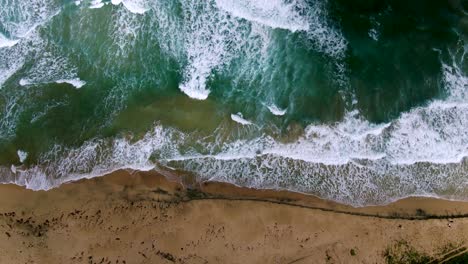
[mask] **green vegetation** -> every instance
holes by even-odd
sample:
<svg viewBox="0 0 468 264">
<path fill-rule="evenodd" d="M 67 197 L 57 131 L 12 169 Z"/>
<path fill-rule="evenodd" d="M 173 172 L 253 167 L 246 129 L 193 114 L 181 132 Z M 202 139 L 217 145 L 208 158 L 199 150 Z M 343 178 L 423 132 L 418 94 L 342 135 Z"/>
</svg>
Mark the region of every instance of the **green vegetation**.
<svg viewBox="0 0 468 264">
<path fill-rule="evenodd" d="M 452 243 L 449 243 L 442 246 L 439 253 L 432 256 L 426 253 L 418 251 L 406 241 L 400 240 L 395 243 L 387 248 L 384 252 L 384 257 L 387 264 L 414 264 L 433 263 L 456 264 L 468 263 L 468 251 L 466 247 L 464 247 L 462 243 L 457 245 Z"/>
<path fill-rule="evenodd" d="M 205 198 L 207 196 L 204 193 L 197 189 L 187 189 L 186 193 L 188 198 L 188 199 L 193 200 Z"/>
<path fill-rule="evenodd" d="M 431 257 L 425 254 L 419 252 L 405 241 L 401 240 L 402 241 L 397 241 L 394 245 L 387 248 L 384 253 L 384 257 L 387 264 L 411 264 L 428 263 L 433 260 Z"/>
</svg>

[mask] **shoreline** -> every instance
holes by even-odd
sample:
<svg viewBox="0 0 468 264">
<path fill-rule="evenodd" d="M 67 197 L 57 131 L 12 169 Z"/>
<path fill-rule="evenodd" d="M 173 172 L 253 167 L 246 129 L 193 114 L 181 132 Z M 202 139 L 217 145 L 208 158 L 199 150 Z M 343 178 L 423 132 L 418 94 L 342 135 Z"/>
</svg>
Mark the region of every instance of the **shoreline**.
<svg viewBox="0 0 468 264">
<path fill-rule="evenodd" d="M 416 195 L 396 199 L 390 202 L 383 204 L 356 206 L 324 198 L 311 194 L 285 189 L 265 189 L 243 186 L 228 182 L 214 181 L 197 181 L 196 177 L 191 172 L 178 170 L 160 165 L 158 165 L 151 169 L 143 170 L 128 168 L 123 168 L 117 169 L 103 175 L 64 182 L 58 186 L 46 191 L 58 188 L 65 184 L 70 184 L 102 177 L 112 177 L 113 174 L 118 174 L 122 172 L 127 172 L 131 174 L 137 173 L 141 173 L 157 177 L 163 176 L 163 180 L 180 184 L 181 188 L 204 195 L 206 197 L 195 197 L 191 200 L 200 200 L 204 199 L 211 200 L 248 200 L 262 202 L 269 202 L 312 209 L 355 215 L 373 217 L 379 217 L 393 219 L 416 219 L 461 218 L 468 217 L 468 201 L 432 196 L 420 196 Z M 401 212 L 391 212 L 392 209 Z"/>
<path fill-rule="evenodd" d="M 463 212 L 457 212 L 452 209 L 448 212 L 437 211 L 433 213 L 432 217 L 443 217 L 443 213 L 452 217 L 468 217 L 468 200 L 447 198 L 434 195 L 412 195 L 400 198 L 396 198 L 382 204 L 369 204 L 358 206 L 320 197 L 313 194 L 286 189 L 279 189 L 247 187 L 228 182 L 216 181 L 197 181 L 195 176 L 190 172 L 178 170 L 157 164 L 154 167 L 146 169 L 137 169 L 129 167 L 124 167 L 110 170 L 101 174 L 92 174 L 92 176 L 78 177 L 74 177 L 55 186 L 47 189 L 32 189 L 24 185 L 12 182 L 4 183 L 0 183 L 0 186 L 11 185 L 21 187 L 27 190 L 36 191 L 49 191 L 60 188 L 64 185 L 71 184 L 92 179 L 106 177 L 125 171 L 132 173 L 147 173 L 164 177 L 168 180 L 180 183 L 184 188 L 193 189 L 200 191 L 206 191 L 210 192 L 214 189 L 206 186 L 223 186 L 227 193 L 219 193 L 215 192 L 210 194 L 217 195 L 236 195 L 236 193 L 229 193 L 230 191 L 237 190 L 243 194 L 237 199 L 246 199 L 245 195 L 251 195 L 250 199 L 261 201 L 262 194 L 268 193 L 267 198 L 279 200 L 276 202 L 292 205 L 300 205 L 314 209 L 322 209 L 326 210 L 329 208 L 322 208 L 305 204 L 301 204 L 281 202 L 282 199 L 289 200 L 289 197 L 294 197 L 294 200 L 303 200 L 309 202 L 314 201 L 320 201 L 326 205 L 334 204 L 336 207 L 345 209 L 344 213 L 353 213 L 353 212 L 365 214 L 368 209 L 373 212 L 380 211 L 375 209 L 387 207 L 406 207 L 413 201 L 422 202 L 425 208 L 428 202 L 447 205 L 461 206 L 464 210 Z M 187 181 L 186 176 L 191 178 Z M 311 202 L 314 206 L 316 202 Z M 375 216 L 370 213 L 369 216 Z M 421 215 L 416 216 L 421 217 Z"/>
<path fill-rule="evenodd" d="M 0 262 L 7 263 L 250 263 L 385 263 L 389 257 L 414 256 L 414 252 L 433 260 L 446 259 L 453 256 L 452 251 L 463 257 L 468 254 L 465 244 L 468 239 L 468 203 L 426 198 L 407 198 L 388 205 L 356 208 L 308 195 L 286 191 L 260 190 L 241 187 L 226 183 L 208 182 L 198 183 L 190 173 L 170 171 L 145 171 L 119 170 L 104 176 L 64 183 L 60 187 L 45 191 L 34 191 L 14 184 L 0 185 Z"/>
</svg>

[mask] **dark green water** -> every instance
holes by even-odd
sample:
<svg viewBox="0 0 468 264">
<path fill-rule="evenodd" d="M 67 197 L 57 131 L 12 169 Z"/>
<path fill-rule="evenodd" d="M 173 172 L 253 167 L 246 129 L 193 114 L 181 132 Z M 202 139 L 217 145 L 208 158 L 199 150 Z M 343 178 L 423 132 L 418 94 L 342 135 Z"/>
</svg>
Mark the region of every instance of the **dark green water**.
<svg viewBox="0 0 468 264">
<path fill-rule="evenodd" d="M 281 188 L 310 193 L 354 205 L 377 204 L 412 195 L 427 195 L 458 199 L 468 199 L 468 83 L 465 53 L 468 49 L 468 2 L 460 0 L 427 1 L 337 0 L 220 0 L 197 1 L 129 0 L 118 1 L 0 0 L 0 173 L 4 182 L 14 182 L 35 189 L 51 188 L 64 181 L 99 175 L 120 168 L 150 169 L 157 163 L 194 172 L 203 180 L 213 179 L 261 188 Z"/>
</svg>

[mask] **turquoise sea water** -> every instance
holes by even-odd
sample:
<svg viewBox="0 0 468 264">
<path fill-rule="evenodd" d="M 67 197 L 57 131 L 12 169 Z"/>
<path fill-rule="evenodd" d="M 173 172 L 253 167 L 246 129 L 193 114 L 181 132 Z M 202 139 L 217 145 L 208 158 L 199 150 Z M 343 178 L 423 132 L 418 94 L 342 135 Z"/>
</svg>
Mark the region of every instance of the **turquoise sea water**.
<svg viewBox="0 0 468 264">
<path fill-rule="evenodd" d="M 119 168 L 150 169 L 159 164 L 194 172 L 201 180 L 219 180 L 252 187 L 290 189 L 354 205 L 378 204 L 413 195 L 427 195 L 464 200 L 468 197 L 468 65 L 464 55 L 468 50 L 468 2 L 464 0 L 419 1 L 379 0 L 104 0 L 80 1 L 49 0 L 0 0 L 0 181 L 24 185 L 33 189 L 48 189 L 70 180 L 101 175 Z"/>
</svg>

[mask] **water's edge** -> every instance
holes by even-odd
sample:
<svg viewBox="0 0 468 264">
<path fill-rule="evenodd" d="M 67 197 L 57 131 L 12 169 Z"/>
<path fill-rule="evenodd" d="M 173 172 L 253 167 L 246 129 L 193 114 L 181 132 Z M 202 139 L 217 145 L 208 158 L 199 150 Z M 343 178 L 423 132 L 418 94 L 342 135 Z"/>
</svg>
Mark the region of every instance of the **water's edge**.
<svg viewBox="0 0 468 264">
<path fill-rule="evenodd" d="M 396 198 L 389 200 L 384 203 L 364 204 L 359 205 L 346 203 L 339 201 L 325 198 L 309 193 L 286 188 L 261 188 L 249 186 L 244 186 L 231 182 L 224 182 L 216 180 L 200 180 L 193 173 L 186 171 L 176 170 L 159 164 L 154 167 L 143 170 L 135 168 L 127 167 L 116 168 L 105 172 L 99 175 L 89 175 L 85 177 L 81 177 L 71 178 L 65 181 L 62 181 L 57 185 L 42 189 L 28 187 L 28 185 L 15 182 L 1 182 L 0 185 L 16 185 L 35 192 L 40 191 L 48 191 L 61 188 L 62 186 L 99 178 L 104 178 L 121 171 L 128 171 L 131 175 L 141 173 L 155 173 L 159 176 L 163 176 L 165 180 L 179 183 L 183 188 L 205 192 L 200 186 L 213 184 L 218 185 L 226 185 L 235 189 L 247 190 L 249 194 L 245 196 L 242 194 L 231 195 L 221 194 L 216 194 L 212 197 L 231 199 L 242 199 L 266 200 L 256 195 L 266 192 L 272 197 L 276 195 L 283 195 L 283 198 L 272 198 L 283 204 L 300 205 L 290 201 L 298 200 L 304 202 L 307 206 L 307 200 L 311 198 L 314 204 L 318 201 L 327 208 L 317 207 L 313 207 L 316 209 L 323 209 L 328 210 L 329 203 L 336 204 L 332 207 L 341 206 L 345 206 L 336 212 L 346 213 L 350 210 L 355 209 L 380 208 L 386 207 L 404 201 L 415 199 L 426 199 L 454 203 L 462 203 L 468 205 L 468 199 L 460 199 L 436 195 L 409 195 Z M 450 214 L 450 217 L 465 217 L 465 214 L 459 212 L 456 214 Z M 415 217 L 406 215 L 396 217 L 403 219 L 409 218 L 413 219 Z M 364 213 L 363 216 L 379 216 L 379 214 L 371 215 Z M 287 202 L 291 196 L 295 198 Z M 272 200 L 269 197 L 267 201 Z M 446 215 L 449 214 L 447 210 Z"/>
</svg>

